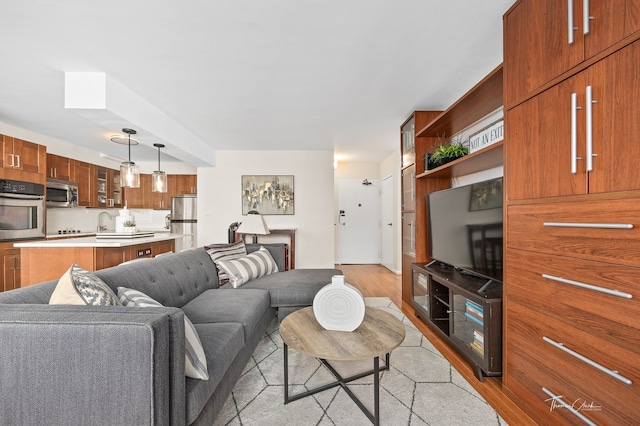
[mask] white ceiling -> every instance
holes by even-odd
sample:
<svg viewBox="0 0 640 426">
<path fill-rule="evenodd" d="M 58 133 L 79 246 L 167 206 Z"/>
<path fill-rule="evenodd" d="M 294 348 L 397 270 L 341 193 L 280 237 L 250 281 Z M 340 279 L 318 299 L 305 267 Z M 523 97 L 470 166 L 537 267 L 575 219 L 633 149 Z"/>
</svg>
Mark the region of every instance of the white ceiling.
<svg viewBox="0 0 640 426">
<path fill-rule="evenodd" d="M 168 154 L 196 165 L 215 164 L 214 155 L 203 154 L 202 143 L 216 150 L 332 150 L 346 161 L 377 162 L 389 156 L 399 145 L 399 126 L 414 109 L 445 109 L 502 61 L 502 16 L 515 0 L 199 0 L 184 2 L 164 0 L 120 0 L 98 1 L 74 0 L 0 0 L 0 122 L 120 157 L 127 155 L 122 146 L 110 142 L 108 137 L 127 126 L 139 130 L 140 145 L 131 149 L 133 160 L 152 161 L 158 156 L 152 143 L 166 143 Z M 131 114 L 91 116 L 84 111 L 64 108 L 65 72 L 104 72 L 157 112 L 152 126 L 143 115 Z M 170 123 L 184 135 L 183 139 L 164 129 L 163 123 Z"/>
</svg>

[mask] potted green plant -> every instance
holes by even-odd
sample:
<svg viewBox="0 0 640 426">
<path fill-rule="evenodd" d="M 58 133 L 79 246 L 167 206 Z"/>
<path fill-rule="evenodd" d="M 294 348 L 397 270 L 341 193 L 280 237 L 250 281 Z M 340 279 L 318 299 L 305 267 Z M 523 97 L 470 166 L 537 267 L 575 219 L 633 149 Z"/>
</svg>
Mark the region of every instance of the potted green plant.
<svg viewBox="0 0 640 426">
<path fill-rule="evenodd" d="M 137 231 L 135 221 L 128 220 L 123 223 L 123 231 L 126 232 L 133 233 Z"/>
<path fill-rule="evenodd" d="M 457 159 L 468 154 L 468 147 L 464 145 L 462 136 L 454 138 L 447 142 L 441 142 L 433 153 L 427 154 L 427 170 L 433 169 L 440 166 Z"/>
</svg>

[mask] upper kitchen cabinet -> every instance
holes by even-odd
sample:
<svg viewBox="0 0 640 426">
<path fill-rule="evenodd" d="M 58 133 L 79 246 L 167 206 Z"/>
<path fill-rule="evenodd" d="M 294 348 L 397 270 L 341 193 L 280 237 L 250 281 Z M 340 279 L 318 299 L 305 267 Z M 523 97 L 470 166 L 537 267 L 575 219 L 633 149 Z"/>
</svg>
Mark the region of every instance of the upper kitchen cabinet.
<svg viewBox="0 0 640 426">
<path fill-rule="evenodd" d="M 107 201 L 108 207 L 116 208 L 120 208 L 123 206 L 123 202 L 122 189 L 120 185 L 120 170 L 108 169 L 107 172 Z"/>
<path fill-rule="evenodd" d="M 97 187 L 95 183 L 97 179 L 96 174 L 96 166 L 92 165 L 92 164 L 79 161 L 74 161 L 74 170 L 75 176 L 78 186 L 78 205 L 87 207 L 96 206 L 97 204 Z"/>
<path fill-rule="evenodd" d="M 535 91 L 575 66 L 608 49 L 640 29 L 640 3 L 635 0 L 616 0 L 600 1 L 578 0 L 561 1 L 555 0 L 538 0 L 534 2 L 528 1 L 520 1 L 513 6 L 504 17 L 505 51 L 510 53 L 504 57 L 505 81 L 505 107 L 509 108 L 522 101 Z"/>
<path fill-rule="evenodd" d="M 168 182 L 169 192 L 172 196 L 186 194 L 197 194 L 197 175 L 168 175 Z"/>
<path fill-rule="evenodd" d="M 40 183 L 44 183 L 46 179 L 45 175 L 46 157 L 46 147 L 41 145 L 4 135 L 0 135 L 2 142 L 2 154 L 3 177 L 7 177 L 13 179 Z"/>
<path fill-rule="evenodd" d="M 640 147 L 633 136 L 640 132 L 640 122 L 637 118 L 637 101 L 640 97 L 640 82 L 637 77 L 637 65 L 640 61 L 640 40 L 610 55 L 583 71 L 552 87 L 506 112 L 506 138 L 509 142 L 506 152 L 510 178 L 506 181 L 508 198 L 512 200 L 527 199 L 633 190 L 640 188 L 640 176 L 637 172 L 637 159 L 640 155 Z"/>
<path fill-rule="evenodd" d="M 47 161 L 46 172 L 47 178 L 56 179 L 66 181 L 74 181 L 73 177 L 74 167 L 73 160 L 69 158 L 53 154 L 47 153 Z"/>
<path fill-rule="evenodd" d="M 140 186 L 137 188 L 122 188 L 124 196 L 124 205 L 131 209 L 134 208 L 150 208 L 151 202 L 151 175 L 145 174 L 140 174 Z"/>
</svg>

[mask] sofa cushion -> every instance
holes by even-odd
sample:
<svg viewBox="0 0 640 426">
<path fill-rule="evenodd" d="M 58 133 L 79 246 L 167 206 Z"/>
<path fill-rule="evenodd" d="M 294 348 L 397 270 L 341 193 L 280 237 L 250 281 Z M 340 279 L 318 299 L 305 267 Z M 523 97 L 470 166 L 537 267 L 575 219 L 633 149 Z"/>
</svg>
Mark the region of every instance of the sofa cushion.
<svg viewBox="0 0 640 426">
<path fill-rule="evenodd" d="M 216 268 L 209 256 L 203 248 L 171 254 L 141 262 L 96 271 L 95 275 L 99 277 L 115 291 L 120 287 L 133 288 L 142 292 L 165 306 L 176 307 L 181 307 L 204 291 L 219 287 Z"/>
<path fill-rule="evenodd" d="M 256 289 L 243 290 L 231 289 L 217 289 L 206 291 L 181 308 L 194 324 L 235 322 L 243 325 L 245 339 L 248 339 L 266 311 L 270 306 L 270 300 L 268 291 Z"/>
<path fill-rule="evenodd" d="M 209 377 L 207 370 L 207 362 L 201 341 L 195 328 L 187 316 L 184 316 L 185 334 L 185 376 L 207 381 Z M 162 307 L 163 305 L 142 292 L 132 289 L 122 287 L 118 287 L 118 291 L 117 295 L 119 300 L 124 306 L 139 307 Z"/>
<path fill-rule="evenodd" d="M 245 341 L 243 327 L 240 323 L 221 322 L 217 323 L 195 324 L 196 329 L 202 340 L 205 354 L 207 359 L 209 375 L 209 380 L 205 381 L 186 378 L 186 423 L 190 424 L 195 421 L 204 406 L 210 398 L 236 356 L 243 347 Z"/>
<path fill-rule="evenodd" d="M 237 288 L 253 279 L 276 272 L 278 272 L 278 267 L 270 253 L 267 249 L 261 247 L 259 250 L 248 255 L 228 260 L 223 259 L 216 262 L 216 265 L 228 275 L 229 281 L 234 288 Z"/>
<path fill-rule="evenodd" d="M 120 304 L 115 294 L 109 286 L 93 274 L 78 266 L 76 264 L 72 264 L 59 280 L 53 292 L 49 301 L 50 304 L 83 305 L 110 306 L 116 306 Z"/>
<path fill-rule="evenodd" d="M 204 247 L 207 252 L 216 265 L 218 272 L 219 282 L 221 285 L 229 281 L 229 277 L 226 272 L 218 267 L 217 262 L 220 260 L 230 260 L 242 257 L 247 255 L 247 251 L 243 240 L 238 241 L 238 242 L 226 244 L 216 244 L 208 245 Z"/>
<path fill-rule="evenodd" d="M 333 275 L 342 275 L 342 271 L 338 269 L 295 269 L 265 276 L 253 280 L 243 285 L 241 291 L 245 291 L 248 289 L 261 289 L 270 291 L 271 307 L 298 306 L 312 306 L 314 298 L 318 291 L 324 286 L 330 283 Z M 227 284 L 221 288 L 227 290 L 231 286 Z"/>
</svg>

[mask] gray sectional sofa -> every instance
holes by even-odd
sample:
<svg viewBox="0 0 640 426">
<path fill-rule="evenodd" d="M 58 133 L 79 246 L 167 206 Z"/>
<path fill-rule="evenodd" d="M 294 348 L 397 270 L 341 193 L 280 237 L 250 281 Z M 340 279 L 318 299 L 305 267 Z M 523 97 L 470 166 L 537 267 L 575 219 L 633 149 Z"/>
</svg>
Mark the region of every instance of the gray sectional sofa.
<svg viewBox="0 0 640 426">
<path fill-rule="evenodd" d="M 330 282 L 333 275 L 342 273 L 336 269 L 314 269 L 279 272 L 253 280 L 238 288 L 219 287 L 215 265 L 203 248 L 98 271 L 94 273 L 115 291 L 120 287 L 136 288 L 166 306 L 151 308 L 104 306 L 49 305 L 48 301 L 56 285 L 56 280 L 0 294 L 0 424 L 101 425 L 211 425 L 243 371 L 256 346 L 277 313 L 280 319 L 297 309 L 311 305 L 317 291 Z M 199 380 L 185 377 L 184 314 L 194 323 L 206 355 L 209 380 Z M 285 270 L 280 244 L 266 244 L 280 270 Z M 248 253 L 260 246 L 247 245 Z"/>
</svg>

